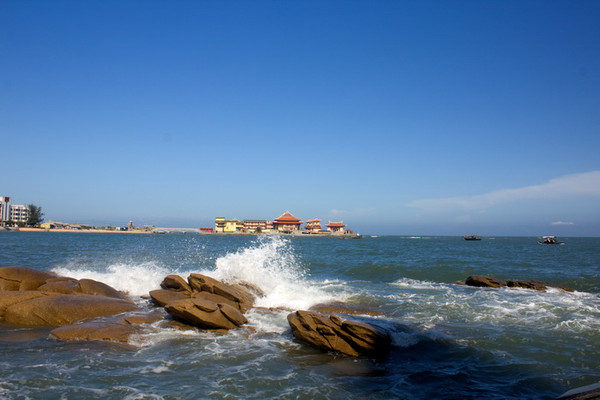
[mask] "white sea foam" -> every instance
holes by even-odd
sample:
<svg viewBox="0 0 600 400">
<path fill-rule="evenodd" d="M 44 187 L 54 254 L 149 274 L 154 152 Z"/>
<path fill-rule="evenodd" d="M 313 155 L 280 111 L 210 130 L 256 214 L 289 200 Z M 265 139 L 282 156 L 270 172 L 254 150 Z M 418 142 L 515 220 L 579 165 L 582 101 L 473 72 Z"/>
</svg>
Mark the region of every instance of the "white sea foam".
<svg viewBox="0 0 600 400">
<path fill-rule="evenodd" d="M 275 236 L 260 237 L 251 246 L 226 255 L 216 260 L 216 269 L 212 271 L 204 271 L 204 273 L 218 279 L 233 283 L 243 281 L 251 283 L 261 288 L 265 296 L 257 300 L 256 306 L 263 307 L 283 307 L 291 309 L 305 309 L 315 304 L 331 301 L 335 299 L 339 300 L 341 295 L 325 291 L 323 286 L 307 281 L 305 271 L 297 260 L 289 240 Z"/>
<path fill-rule="evenodd" d="M 165 276 L 173 272 L 158 264 L 153 262 L 131 263 L 117 263 L 110 265 L 104 270 L 100 271 L 80 266 L 73 262 L 61 267 L 55 267 L 52 271 L 62 276 L 66 276 L 78 279 L 91 279 L 99 281 L 111 286 L 132 296 L 138 296 L 147 295 L 149 291 L 159 288 L 161 282 Z"/>
</svg>

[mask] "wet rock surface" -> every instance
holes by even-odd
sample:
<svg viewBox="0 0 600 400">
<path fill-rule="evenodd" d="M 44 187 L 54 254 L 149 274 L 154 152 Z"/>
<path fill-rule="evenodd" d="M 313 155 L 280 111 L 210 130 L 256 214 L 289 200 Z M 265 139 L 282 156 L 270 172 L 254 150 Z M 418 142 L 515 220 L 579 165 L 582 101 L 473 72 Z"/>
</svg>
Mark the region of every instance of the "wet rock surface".
<svg viewBox="0 0 600 400">
<path fill-rule="evenodd" d="M 469 286 L 498 288 L 505 287 L 511 287 L 522 288 L 541 291 L 547 290 L 549 288 L 556 288 L 571 292 L 575 291 L 571 288 L 566 286 L 554 285 L 549 283 L 533 280 L 522 281 L 516 280 L 501 281 L 492 277 L 476 276 L 470 276 L 465 280 L 465 285 Z"/>
<path fill-rule="evenodd" d="M 179 321 L 201 329 L 235 329 L 248 322 L 243 314 L 254 305 L 255 296 L 250 289 L 240 284 L 229 284 L 201 274 L 191 273 L 187 281 L 176 275 L 168 275 L 161 284 L 162 289 L 151 291 L 150 296 L 157 305 L 162 306 L 174 318 Z"/>
<path fill-rule="evenodd" d="M 0 320 L 9 325 L 28 327 L 59 326 L 68 325 L 77 321 L 119 314 L 138 310 L 137 306 L 123 294 L 111 287 L 103 283 L 88 279 L 79 280 L 66 277 L 59 277 L 55 274 L 24 267 L 12 267 L 0 267 Z"/>
<path fill-rule="evenodd" d="M 330 351 L 354 357 L 361 356 L 370 356 L 382 354 L 388 351 L 391 345 L 391 335 L 380 327 L 361 321 L 343 319 L 335 315 L 330 316 L 308 311 L 298 311 L 289 314 L 287 318 L 294 336 L 298 339 L 324 351 Z"/>
</svg>

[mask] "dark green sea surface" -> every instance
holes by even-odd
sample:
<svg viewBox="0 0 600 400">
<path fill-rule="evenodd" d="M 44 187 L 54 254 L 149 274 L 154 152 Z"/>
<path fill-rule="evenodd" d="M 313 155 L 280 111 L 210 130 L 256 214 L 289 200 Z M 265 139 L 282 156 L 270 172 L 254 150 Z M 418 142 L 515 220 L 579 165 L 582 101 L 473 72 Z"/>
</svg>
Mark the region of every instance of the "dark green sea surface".
<svg viewBox="0 0 600 400">
<path fill-rule="evenodd" d="M 164 276 L 174 273 L 187 277 L 191 272 L 205 273 L 219 279 L 244 280 L 260 286 L 267 295 L 256 304 L 264 308 L 248 313 L 248 326 L 221 336 L 203 332 L 158 329 L 135 338 L 128 345 L 103 342 L 58 342 L 49 337 L 49 329 L 25 329 L 0 325 L 0 399 L 432 399 L 552 399 L 572 388 L 600 382 L 600 238 L 563 238 L 565 246 L 542 246 L 535 237 L 485 237 L 480 241 L 466 241 L 459 237 L 409 237 L 387 236 L 352 239 L 297 237 L 216 236 L 189 234 L 147 235 L 120 234 L 1 232 L 0 237 L 0 266 L 20 265 L 73 277 L 97 279 L 126 292 L 143 308 L 152 307 L 141 296 L 158 287 Z M 381 359 L 349 358 L 319 352 L 293 339 L 286 318 L 288 312 L 335 300 L 376 308 L 385 314 L 376 320 L 394 332 L 394 347 L 389 355 Z M 575 293 L 554 289 L 542 292 L 519 289 L 484 289 L 455 284 L 471 275 L 485 275 L 501 279 L 538 280 L 574 288 Z"/>
</svg>

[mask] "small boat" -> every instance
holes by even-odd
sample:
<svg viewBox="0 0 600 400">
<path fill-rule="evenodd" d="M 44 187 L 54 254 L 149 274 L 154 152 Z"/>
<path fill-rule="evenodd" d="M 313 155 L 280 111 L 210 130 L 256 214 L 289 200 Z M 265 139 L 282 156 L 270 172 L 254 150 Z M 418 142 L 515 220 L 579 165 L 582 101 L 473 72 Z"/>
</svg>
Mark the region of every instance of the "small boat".
<svg viewBox="0 0 600 400">
<path fill-rule="evenodd" d="M 538 241 L 538 244 L 544 245 L 548 244 L 553 245 L 563 245 L 566 243 L 558 241 L 557 237 L 555 236 L 543 236 L 542 239 L 542 241 Z"/>
<path fill-rule="evenodd" d="M 474 241 L 479 240 L 481 240 L 481 237 L 477 235 L 465 235 L 463 236 L 464 240 Z"/>
</svg>

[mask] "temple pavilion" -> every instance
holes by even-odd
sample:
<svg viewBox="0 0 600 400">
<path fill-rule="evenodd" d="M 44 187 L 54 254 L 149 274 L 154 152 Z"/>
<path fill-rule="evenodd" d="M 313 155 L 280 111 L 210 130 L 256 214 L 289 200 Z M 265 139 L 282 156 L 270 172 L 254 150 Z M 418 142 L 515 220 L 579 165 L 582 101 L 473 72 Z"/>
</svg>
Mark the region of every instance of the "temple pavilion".
<svg viewBox="0 0 600 400">
<path fill-rule="evenodd" d="M 277 231 L 284 232 L 300 231 L 301 227 L 302 221 L 294 216 L 288 211 L 287 211 L 277 218 L 273 220 L 273 229 Z"/>
<path fill-rule="evenodd" d="M 320 224 L 320 220 L 317 218 L 313 220 L 307 220 L 305 226 L 305 230 L 311 233 L 320 233 L 322 229 L 322 225 Z"/>
<path fill-rule="evenodd" d="M 345 227 L 346 225 L 342 222 L 331 222 L 331 221 L 325 226 L 327 227 L 327 231 L 331 232 L 333 234 L 341 234 L 345 233 Z"/>
</svg>

